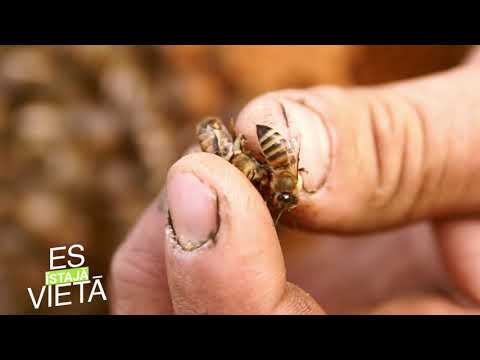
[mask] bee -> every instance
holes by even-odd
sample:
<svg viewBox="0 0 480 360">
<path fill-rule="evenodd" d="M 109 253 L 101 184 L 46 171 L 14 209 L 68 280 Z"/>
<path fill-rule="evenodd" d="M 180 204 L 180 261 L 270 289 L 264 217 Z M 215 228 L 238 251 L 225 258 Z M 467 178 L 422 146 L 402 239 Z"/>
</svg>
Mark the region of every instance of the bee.
<svg viewBox="0 0 480 360">
<path fill-rule="evenodd" d="M 230 161 L 233 156 L 233 137 L 227 128 L 220 119 L 213 117 L 208 117 L 200 122 L 197 126 L 196 131 L 198 140 L 202 151 L 215 154 L 229 161 Z M 237 143 L 237 147 L 241 146 Z"/>
<path fill-rule="evenodd" d="M 290 211 L 298 205 L 298 195 L 303 185 L 300 173 L 303 170 L 298 168 L 298 152 L 296 155 L 293 144 L 286 139 L 277 131 L 265 125 L 256 125 L 256 131 L 258 140 L 264 160 L 258 160 L 246 148 L 246 139 L 244 135 L 240 134 L 235 138 L 219 118 L 210 117 L 201 121 L 197 126 L 197 136 L 202 151 L 215 154 L 230 162 L 246 176 L 256 188 L 266 202 L 272 215 L 277 214 L 275 223 L 277 223 L 284 211 Z"/>
<path fill-rule="evenodd" d="M 201 121 L 197 127 L 197 135 L 202 151 L 212 153 L 217 155 L 232 163 L 236 167 L 248 178 L 261 194 L 265 197 L 268 192 L 270 175 L 265 165 L 260 163 L 246 148 L 246 138 L 241 134 L 234 139 L 230 132 L 220 119 L 214 117 L 210 117 Z"/>
<path fill-rule="evenodd" d="M 303 186 L 302 178 L 298 167 L 299 155 L 295 153 L 294 146 L 277 131 L 265 125 L 257 125 L 256 129 L 258 141 L 263 155 L 270 171 L 270 193 L 267 201 L 270 208 L 278 213 L 276 223 L 284 211 L 290 211 L 298 205 L 298 195 Z"/>
</svg>

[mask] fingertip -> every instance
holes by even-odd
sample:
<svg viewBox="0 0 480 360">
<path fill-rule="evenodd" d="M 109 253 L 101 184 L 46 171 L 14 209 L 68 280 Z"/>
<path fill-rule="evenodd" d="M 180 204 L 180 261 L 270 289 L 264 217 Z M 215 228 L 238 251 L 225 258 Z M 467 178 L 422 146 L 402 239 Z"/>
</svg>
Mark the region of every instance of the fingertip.
<svg viewBox="0 0 480 360">
<path fill-rule="evenodd" d="M 326 187 L 331 172 L 334 143 L 333 131 L 325 116 L 327 106 L 313 91 L 291 90 L 284 91 L 274 92 L 261 96 L 248 103 L 238 116 L 236 127 L 237 134 L 244 134 L 247 139 L 247 146 L 254 154 L 262 156 L 259 141 L 269 130 L 273 129 L 287 139 L 298 161 L 297 168 L 302 170 L 301 175 L 303 188 L 301 192 L 299 206 L 284 218 L 292 218 L 295 224 L 300 220 L 303 226 L 317 222 L 316 215 L 312 209 L 318 201 L 318 196 L 313 199 L 312 195 L 321 195 Z"/>
<path fill-rule="evenodd" d="M 218 156 L 213 154 L 202 152 L 194 152 L 184 156 L 175 163 L 170 169 L 167 175 L 167 195 L 173 181 L 174 177 L 181 173 L 190 173 L 207 185 L 219 195 L 219 201 L 225 202 L 224 206 L 230 206 L 230 203 L 237 205 L 230 210 L 239 214 L 251 211 L 268 213 L 268 210 L 260 194 L 243 173 L 230 163 Z"/>
<path fill-rule="evenodd" d="M 282 253 L 271 217 L 260 195 L 240 171 L 221 158 L 212 154 L 201 153 L 187 155 L 178 161 L 170 170 L 167 181 L 167 200 L 171 218 L 170 230 L 167 226 L 166 258 L 168 278 L 174 308 L 177 313 L 241 313 L 264 312 L 272 308 L 281 296 L 285 282 L 285 271 Z"/>
</svg>

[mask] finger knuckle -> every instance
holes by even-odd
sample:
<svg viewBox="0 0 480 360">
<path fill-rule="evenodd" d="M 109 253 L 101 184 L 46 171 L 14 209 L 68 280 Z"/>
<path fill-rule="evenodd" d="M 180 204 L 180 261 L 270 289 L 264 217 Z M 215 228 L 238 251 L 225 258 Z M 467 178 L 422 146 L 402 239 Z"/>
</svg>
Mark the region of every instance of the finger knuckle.
<svg viewBox="0 0 480 360">
<path fill-rule="evenodd" d="M 394 213 L 397 218 L 400 212 L 404 218 L 414 218 L 419 207 L 425 199 L 425 191 L 431 179 L 430 167 L 428 161 L 429 142 L 427 137 L 428 131 L 427 127 L 428 121 L 424 111 L 416 104 L 403 96 L 392 92 L 378 92 L 365 95 L 366 128 L 370 142 L 370 154 L 372 166 L 371 175 L 372 186 L 367 197 L 368 207 L 378 210 L 391 210 L 382 214 L 386 215 Z"/>
</svg>

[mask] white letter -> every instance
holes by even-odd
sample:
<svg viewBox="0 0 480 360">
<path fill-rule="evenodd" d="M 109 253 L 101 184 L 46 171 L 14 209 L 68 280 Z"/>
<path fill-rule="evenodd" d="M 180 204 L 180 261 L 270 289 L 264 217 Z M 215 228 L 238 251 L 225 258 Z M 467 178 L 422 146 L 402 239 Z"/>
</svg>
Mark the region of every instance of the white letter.
<svg viewBox="0 0 480 360">
<path fill-rule="evenodd" d="M 73 279 L 72 278 L 71 274 L 68 270 L 68 272 L 62 273 L 61 274 L 66 276 L 60 281 L 63 283 L 71 283 Z"/>
<path fill-rule="evenodd" d="M 51 284 L 55 284 L 57 282 L 56 275 L 55 273 L 50 273 L 48 276 L 48 282 L 46 283 Z"/>
<path fill-rule="evenodd" d="M 57 259 L 62 259 L 66 257 L 64 256 L 54 256 L 53 253 L 54 251 L 59 250 L 65 250 L 66 248 L 66 246 L 61 246 L 63 247 L 55 247 L 50 249 L 50 270 L 54 270 L 66 268 L 66 265 L 56 266 L 53 265 L 54 260 Z"/>
<path fill-rule="evenodd" d="M 71 301 L 60 303 L 59 300 L 60 296 L 70 295 L 70 292 L 68 292 L 60 293 L 59 288 L 62 287 L 66 286 L 70 286 L 70 284 L 66 283 L 64 284 L 59 284 L 55 285 L 56 289 L 55 300 L 55 306 L 60 306 L 71 305 L 72 303 Z"/>
<path fill-rule="evenodd" d="M 77 267 L 81 267 L 83 265 L 85 261 L 84 256 L 80 254 L 76 254 L 73 252 L 72 251 L 73 248 L 78 247 L 82 252 L 84 251 L 84 247 L 83 246 L 79 244 L 75 244 L 70 247 L 68 251 L 68 254 L 72 257 L 81 259 L 79 263 L 76 265 L 72 264 L 72 263 L 69 259 L 68 261 L 68 265 L 73 268 Z"/>
<path fill-rule="evenodd" d="M 49 285 L 48 288 L 48 307 L 52 307 L 52 288 L 55 286 L 53 285 Z"/>
<path fill-rule="evenodd" d="M 104 301 L 108 300 L 107 299 L 102 286 L 100 278 L 102 278 L 102 276 L 94 276 L 93 279 L 95 279 L 93 285 L 88 301 L 89 303 L 91 302 L 94 295 L 101 295 Z M 100 290 L 97 292 L 94 291 L 96 287 L 97 286 L 98 286 Z"/>
<path fill-rule="evenodd" d="M 80 303 L 83 303 L 84 297 L 84 289 L 83 285 L 86 284 L 90 283 L 90 281 L 83 281 L 79 282 L 73 283 L 73 285 L 77 285 L 77 283 L 80 287 Z"/>
<path fill-rule="evenodd" d="M 80 274 L 79 281 L 88 281 L 88 273 L 86 269 L 85 269 L 83 270 L 82 270 Z"/>
<path fill-rule="evenodd" d="M 45 289 L 46 285 L 42 286 L 42 289 L 39 296 L 38 302 L 35 302 L 35 300 L 32 289 L 30 288 L 28 288 L 28 291 L 30 295 L 32 302 L 33 305 L 35 309 L 38 309 L 40 307 L 41 301 L 43 297 L 44 291 L 45 293 Z"/>
</svg>

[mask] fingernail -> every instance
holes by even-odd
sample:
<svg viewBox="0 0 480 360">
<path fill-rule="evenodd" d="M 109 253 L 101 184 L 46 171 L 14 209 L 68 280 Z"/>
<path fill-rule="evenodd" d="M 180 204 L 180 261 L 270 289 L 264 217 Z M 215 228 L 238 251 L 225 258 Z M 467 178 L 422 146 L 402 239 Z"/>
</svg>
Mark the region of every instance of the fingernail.
<svg viewBox="0 0 480 360">
<path fill-rule="evenodd" d="M 287 123 L 290 131 L 290 136 L 297 142 L 296 146 L 300 148 L 299 161 L 299 167 L 306 170 L 302 175 L 304 189 L 308 192 L 315 192 L 324 184 L 327 177 L 331 159 L 330 153 L 331 145 L 331 140 L 328 131 L 320 114 L 307 104 L 287 99 L 281 99 L 280 103 L 283 108 L 284 115 L 287 119 Z"/>
<path fill-rule="evenodd" d="M 214 241 L 219 224 L 218 217 L 218 213 L 217 196 L 213 189 L 194 175 L 190 173 L 177 173 L 168 181 L 167 188 L 167 200 L 169 209 L 170 223 L 173 239 L 184 251 L 192 251 L 200 247 L 208 241 Z"/>
</svg>

